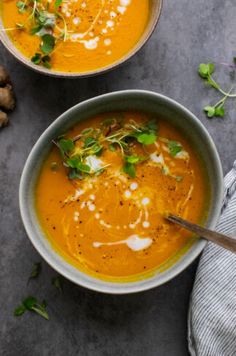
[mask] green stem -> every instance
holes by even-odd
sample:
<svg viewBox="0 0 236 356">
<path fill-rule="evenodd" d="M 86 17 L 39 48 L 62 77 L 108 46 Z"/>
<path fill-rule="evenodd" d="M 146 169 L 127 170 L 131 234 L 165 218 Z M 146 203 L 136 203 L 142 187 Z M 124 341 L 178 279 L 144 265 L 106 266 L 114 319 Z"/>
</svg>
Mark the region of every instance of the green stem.
<svg viewBox="0 0 236 356">
<path fill-rule="evenodd" d="M 214 85 L 211 85 L 225 96 L 227 97 L 234 98 L 236 97 L 236 93 L 232 94 L 228 94 L 230 93 L 232 89 L 231 89 L 229 93 L 225 92 L 213 78 L 210 74 L 209 77 L 210 79 Z"/>
</svg>

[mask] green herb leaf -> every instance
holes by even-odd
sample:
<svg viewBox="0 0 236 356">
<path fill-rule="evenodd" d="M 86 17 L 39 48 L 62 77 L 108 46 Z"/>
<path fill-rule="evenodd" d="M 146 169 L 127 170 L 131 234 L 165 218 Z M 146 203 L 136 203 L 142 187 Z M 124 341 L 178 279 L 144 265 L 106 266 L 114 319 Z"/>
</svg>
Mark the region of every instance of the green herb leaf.
<svg viewBox="0 0 236 356">
<path fill-rule="evenodd" d="M 35 53 L 33 57 L 32 56 L 31 60 L 34 64 L 39 65 L 41 62 L 41 54 L 39 53 Z"/>
<path fill-rule="evenodd" d="M 135 155 L 131 155 L 129 156 L 125 156 L 126 163 L 127 162 L 132 164 L 136 164 L 141 162 L 145 160 L 145 158 L 140 156 Z"/>
<path fill-rule="evenodd" d="M 44 54 L 48 55 L 49 54 L 52 52 L 55 46 L 55 37 L 49 34 L 46 34 L 41 37 L 42 41 L 40 48 Z"/>
<path fill-rule="evenodd" d="M 211 106 L 207 105 L 209 106 L 204 107 L 204 108 L 203 110 L 208 114 L 206 115 L 210 118 L 214 117 L 215 113 L 215 107 Z"/>
<path fill-rule="evenodd" d="M 225 113 L 224 105 L 223 107 L 222 105 L 215 108 L 215 116 L 220 117 L 224 117 Z"/>
<path fill-rule="evenodd" d="M 84 148 L 87 148 L 92 146 L 97 143 L 97 140 L 95 138 L 88 136 L 90 137 L 86 137 L 84 141 Z"/>
<path fill-rule="evenodd" d="M 90 166 L 86 165 L 87 164 L 82 163 L 78 156 L 74 156 L 74 157 L 67 159 L 67 161 L 66 162 L 69 167 L 79 170 L 80 172 L 89 173 L 90 171 Z"/>
<path fill-rule="evenodd" d="M 178 142 L 174 141 L 172 141 L 172 140 L 168 142 L 168 146 L 170 154 L 174 157 L 180 152 L 182 151 L 182 147 Z"/>
<path fill-rule="evenodd" d="M 49 318 L 48 314 L 46 310 L 46 305 L 45 301 L 41 304 L 39 304 L 36 298 L 31 296 L 27 297 L 29 298 L 24 299 L 22 303 L 25 308 L 26 309 L 30 311 L 34 311 L 35 312 L 44 318 L 48 320 L 49 320 Z"/>
<path fill-rule="evenodd" d="M 50 63 L 51 57 L 48 55 L 42 57 L 42 62 L 43 66 L 47 68 L 47 69 L 51 69 L 51 65 Z"/>
<path fill-rule="evenodd" d="M 36 262 L 38 263 L 34 263 L 33 266 L 29 279 L 29 280 L 32 279 L 36 278 L 38 277 L 40 273 L 42 268 L 41 263 L 42 262 Z"/>
<path fill-rule="evenodd" d="M 136 136 L 138 142 L 144 145 L 149 145 L 155 143 L 155 142 L 157 138 L 156 134 L 152 132 L 150 133 L 137 133 Z"/>
<path fill-rule="evenodd" d="M 63 280 L 62 276 L 57 276 L 53 278 L 52 278 L 51 282 L 53 286 L 59 290 L 61 292 L 63 292 Z"/>
<path fill-rule="evenodd" d="M 18 9 L 18 10 L 20 13 L 24 13 L 25 12 L 27 7 L 26 2 L 22 1 L 17 1 L 16 5 Z"/>
<path fill-rule="evenodd" d="M 157 133 L 158 127 L 157 121 L 156 119 L 153 119 L 149 120 L 146 124 L 146 128 L 147 126 L 148 130 L 153 131 L 155 133 Z"/>
<path fill-rule="evenodd" d="M 64 157 L 64 155 L 69 153 L 69 152 L 73 151 L 73 150 L 75 147 L 74 142 L 70 139 L 60 139 L 58 143 L 62 154 Z"/>
<path fill-rule="evenodd" d="M 68 178 L 71 180 L 75 179 L 79 179 L 82 180 L 83 178 L 82 174 L 80 173 L 75 169 L 71 169 L 68 175 Z"/>
<path fill-rule="evenodd" d="M 123 171 L 128 174 L 131 178 L 135 178 L 136 176 L 136 172 L 135 165 L 131 163 L 126 162 L 123 167 Z"/>
<path fill-rule="evenodd" d="M 37 33 L 42 29 L 42 25 L 38 25 L 30 29 L 30 33 L 31 35 L 35 35 Z"/>
<path fill-rule="evenodd" d="M 199 65 L 198 72 L 199 74 L 202 78 L 207 79 L 214 71 L 215 67 L 213 63 L 209 63 L 205 64 L 206 63 L 202 63 Z"/>
<path fill-rule="evenodd" d="M 37 303 L 37 299 L 34 297 L 31 296 L 27 297 L 27 298 L 22 301 L 24 302 L 22 302 L 25 307 L 27 310 L 31 310 L 33 306 Z"/>
<path fill-rule="evenodd" d="M 62 0 L 56 0 L 55 3 L 55 7 L 57 8 L 61 6 L 62 2 Z"/>
<path fill-rule="evenodd" d="M 26 310 L 26 309 L 24 305 L 21 305 L 17 307 L 14 312 L 14 316 L 20 316 L 24 314 Z"/>
</svg>

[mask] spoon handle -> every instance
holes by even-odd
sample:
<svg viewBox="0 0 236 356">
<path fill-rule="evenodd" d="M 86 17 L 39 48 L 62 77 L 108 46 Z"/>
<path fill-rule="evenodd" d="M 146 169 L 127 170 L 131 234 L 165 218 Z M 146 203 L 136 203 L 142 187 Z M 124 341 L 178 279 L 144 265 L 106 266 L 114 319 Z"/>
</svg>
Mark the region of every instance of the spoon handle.
<svg viewBox="0 0 236 356">
<path fill-rule="evenodd" d="M 235 253 L 236 253 L 236 239 L 214 231 L 208 229 L 192 223 L 172 214 L 166 215 L 166 219 L 181 226 L 190 231 L 218 245 Z"/>
</svg>

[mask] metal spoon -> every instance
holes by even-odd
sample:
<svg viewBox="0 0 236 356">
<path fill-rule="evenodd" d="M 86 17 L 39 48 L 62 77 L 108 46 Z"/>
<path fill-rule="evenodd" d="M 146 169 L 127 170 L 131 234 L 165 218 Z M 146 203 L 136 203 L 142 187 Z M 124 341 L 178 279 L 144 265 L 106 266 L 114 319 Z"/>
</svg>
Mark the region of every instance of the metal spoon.
<svg viewBox="0 0 236 356">
<path fill-rule="evenodd" d="M 236 239 L 233 238 L 220 233 L 216 232 L 192 223 L 172 214 L 167 214 L 164 218 L 173 223 L 175 223 L 192 232 L 226 249 L 231 251 L 232 252 L 236 253 Z"/>
</svg>

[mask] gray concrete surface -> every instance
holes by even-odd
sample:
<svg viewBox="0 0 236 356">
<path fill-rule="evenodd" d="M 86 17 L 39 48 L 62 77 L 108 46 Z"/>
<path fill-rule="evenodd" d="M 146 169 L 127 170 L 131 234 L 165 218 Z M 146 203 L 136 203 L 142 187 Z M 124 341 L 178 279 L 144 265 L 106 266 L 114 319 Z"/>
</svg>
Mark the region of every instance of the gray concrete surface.
<svg viewBox="0 0 236 356">
<path fill-rule="evenodd" d="M 188 354 L 186 326 L 188 304 L 197 265 L 197 261 L 178 277 L 162 287 L 141 294 L 126 296 L 113 296 L 97 294 L 78 287 L 66 280 L 63 295 L 58 294 L 50 284 L 50 278 L 56 274 L 47 264 L 43 262 L 43 273 L 37 281 L 32 281 L 27 287 L 27 278 L 30 272 L 32 263 L 41 259 L 27 238 L 20 217 L 18 203 L 18 185 L 24 162 L 34 143 L 47 126 L 63 111 L 76 103 L 99 94 L 120 89 L 133 88 L 150 89 L 167 95 L 179 101 L 195 113 L 213 136 L 219 151 L 225 172 L 229 169 L 236 156 L 235 100 L 227 103 L 227 114 L 225 118 L 208 120 L 201 110 L 204 105 L 217 99 L 217 93 L 204 87 L 197 74 L 198 64 L 203 61 L 231 61 L 236 52 L 236 33 L 235 29 L 236 7 L 235 0 L 200 0 L 196 1 L 182 0 L 164 0 L 164 7 L 159 25 L 150 41 L 140 53 L 119 69 L 99 77 L 81 80 L 63 80 L 41 76 L 24 67 L 0 46 L 0 62 L 7 66 L 11 73 L 18 101 L 16 110 L 11 116 L 10 126 L 0 132 L 0 355 L 9 356 L 72 356 L 76 355 L 89 356 L 183 356 Z M 13 310 L 23 297 L 31 294 L 36 295 L 39 299 L 46 298 L 51 321 L 45 321 L 36 315 L 28 314 L 18 319 L 13 316 Z M 220 79 L 227 84 L 229 79 L 228 70 L 223 68 L 220 72 Z"/>
</svg>

